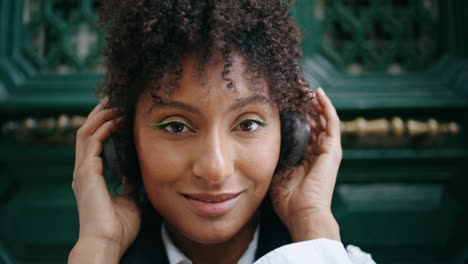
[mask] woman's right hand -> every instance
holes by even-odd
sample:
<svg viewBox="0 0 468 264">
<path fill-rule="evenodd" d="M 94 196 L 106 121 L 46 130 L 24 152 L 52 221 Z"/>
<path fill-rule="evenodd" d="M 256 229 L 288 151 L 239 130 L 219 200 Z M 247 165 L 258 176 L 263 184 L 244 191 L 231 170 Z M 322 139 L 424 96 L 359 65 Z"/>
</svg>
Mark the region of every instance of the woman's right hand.
<svg viewBox="0 0 468 264">
<path fill-rule="evenodd" d="M 114 195 L 108 191 L 104 176 L 103 160 L 100 156 L 104 141 L 118 128 L 118 124 L 123 117 L 118 115 L 114 109 L 102 109 L 101 105 L 105 105 L 108 100 L 104 100 L 94 108 L 81 128 L 77 131 L 75 166 L 73 176 L 72 188 L 76 198 L 79 215 L 79 238 L 69 256 L 69 263 L 117 263 L 123 254 L 135 239 L 140 228 L 141 216 L 134 193 L 134 187 L 124 180 L 122 195 Z"/>
</svg>

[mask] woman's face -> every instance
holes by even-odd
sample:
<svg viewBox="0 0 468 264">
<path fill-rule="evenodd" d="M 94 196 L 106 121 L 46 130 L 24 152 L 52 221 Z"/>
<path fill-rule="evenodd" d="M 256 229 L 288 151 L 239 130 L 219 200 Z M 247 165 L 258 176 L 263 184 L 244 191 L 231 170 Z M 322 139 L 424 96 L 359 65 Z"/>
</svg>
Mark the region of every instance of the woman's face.
<svg viewBox="0 0 468 264">
<path fill-rule="evenodd" d="M 205 244 L 221 243 L 234 236 L 250 219 L 266 194 L 279 157 L 280 147 L 280 124 L 278 109 L 268 101 L 267 87 L 260 91 L 251 89 L 250 78 L 246 78 L 244 61 L 239 55 L 233 55 L 233 63 L 228 78 L 232 78 L 237 91 L 228 90 L 227 83 L 222 77 L 223 63 L 219 62 L 207 65 L 202 73 L 195 69 L 193 56 L 185 56 L 182 61 L 184 72 L 178 87 L 170 97 L 162 97 L 159 102 L 154 103 L 149 92 L 142 94 L 137 103 L 134 127 L 135 143 L 140 165 L 143 183 L 148 197 L 152 204 L 168 223 L 172 230 L 193 241 Z"/>
</svg>

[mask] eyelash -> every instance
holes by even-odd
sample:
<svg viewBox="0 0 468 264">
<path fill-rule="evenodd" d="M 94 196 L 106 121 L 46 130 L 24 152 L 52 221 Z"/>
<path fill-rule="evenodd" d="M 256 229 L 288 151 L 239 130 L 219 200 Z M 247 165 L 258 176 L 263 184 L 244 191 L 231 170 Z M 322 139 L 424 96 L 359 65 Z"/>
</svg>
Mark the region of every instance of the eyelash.
<svg viewBox="0 0 468 264">
<path fill-rule="evenodd" d="M 184 126 L 193 131 L 194 129 L 185 122 L 180 120 L 167 120 L 169 121 L 164 121 L 160 123 L 156 124 L 148 124 L 152 126 L 159 128 L 162 132 L 172 134 L 180 134 L 183 132 L 172 132 L 167 130 L 166 128 L 174 124 L 179 124 Z M 250 121 L 255 123 L 261 127 L 264 127 L 270 122 L 262 120 L 258 118 L 245 118 L 238 122 L 231 130 L 230 132 L 236 132 L 232 130 L 233 129 L 241 124 L 246 121 Z M 243 131 L 241 132 L 253 133 L 257 132 L 258 129 L 257 129 L 253 131 Z M 189 132 L 187 133 L 193 134 L 197 134 L 197 132 Z"/>
<path fill-rule="evenodd" d="M 159 128 L 162 132 L 172 134 L 179 134 L 182 132 L 172 132 L 167 130 L 166 128 L 171 125 L 176 124 L 182 125 L 186 127 L 191 130 L 192 130 L 192 132 L 187 132 L 191 134 L 196 134 L 198 133 L 193 131 L 195 130 L 185 122 L 180 120 L 167 120 L 169 121 L 164 121 L 160 123 L 156 124 L 149 124 L 152 126 Z"/>
<path fill-rule="evenodd" d="M 237 127 L 238 126 L 244 122 L 246 121 L 250 121 L 256 123 L 260 127 L 264 127 L 270 122 L 262 120 L 258 118 L 245 118 L 238 122 L 233 128 Z M 241 131 L 243 132 L 252 133 L 256 133 L 258 129 L 257 130 L 251 131 Z M 236 131 L 232 131 L 230 132 L 234 132 Z"/>
</svg>

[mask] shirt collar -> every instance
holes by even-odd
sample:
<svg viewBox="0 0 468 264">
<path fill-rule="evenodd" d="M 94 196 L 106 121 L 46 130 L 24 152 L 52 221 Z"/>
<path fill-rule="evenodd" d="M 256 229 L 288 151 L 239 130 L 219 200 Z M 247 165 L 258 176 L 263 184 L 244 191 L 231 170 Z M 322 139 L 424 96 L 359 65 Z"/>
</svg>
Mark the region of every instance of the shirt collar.
<svg viewBox="0 0 468 264">
<path fill-rule="evenodd" d="M 165 222 L 161 228 L 162 239 L 166 250 L 169 261 L 169 264 L 192 264 L 188 257 L 185 256 L 174 244 L 168 233 Z M 247 249 L 239 260 L 237 264 L 252 264 L 255 259 L 255 253 L 257 248 L 259 231 L 259 227 L 257 224 L 252 240 L 249 245 Z"/>
</svg>

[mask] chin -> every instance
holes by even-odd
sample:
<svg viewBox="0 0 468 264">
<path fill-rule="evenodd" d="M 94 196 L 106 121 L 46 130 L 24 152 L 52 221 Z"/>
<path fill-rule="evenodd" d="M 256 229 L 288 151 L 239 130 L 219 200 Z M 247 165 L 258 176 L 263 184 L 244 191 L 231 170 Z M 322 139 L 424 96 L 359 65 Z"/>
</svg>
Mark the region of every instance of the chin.
<svg viewBox="0 0 468 264">
<path fill-rule="evenodd" d="M 205 245 L 214 244 L 220 244 L 225 242 L 229 240 L 235 236 L 239 232 L 241 228 L 238 230 L 233 230 L 231 225 L 229 230 L 225 228 L 218 228 L 212 227 L 196 230 L 202 232 L 195 232 L 197 233 L 191 232 L 185 233 L 184 235 L 191 240 L 201 244 L 207 244 Z"/>
</svg>

